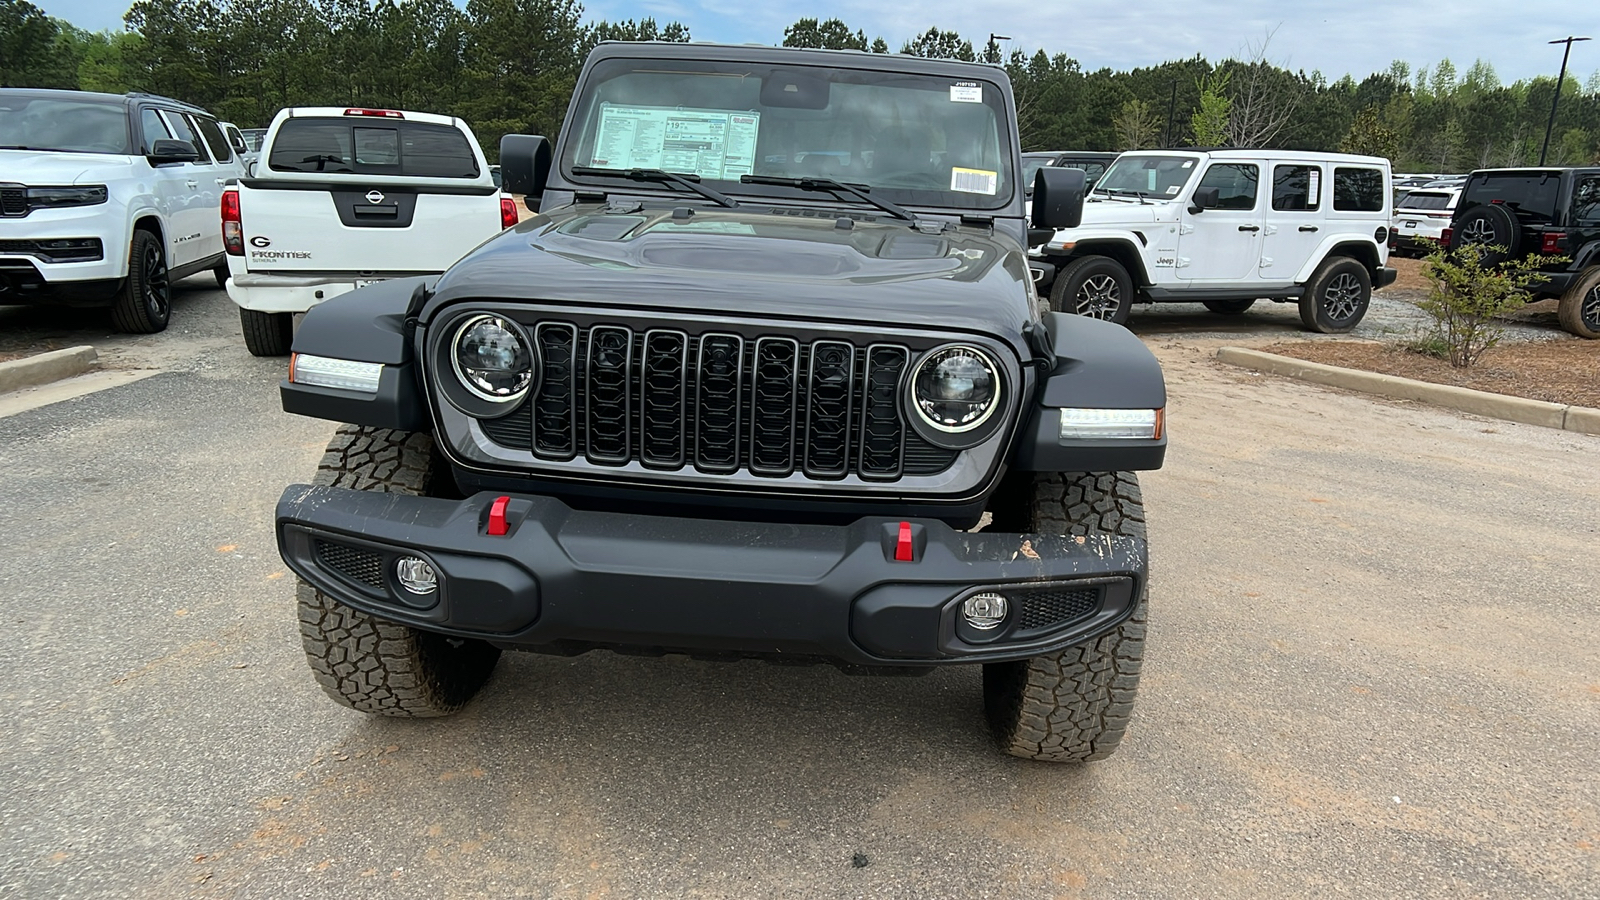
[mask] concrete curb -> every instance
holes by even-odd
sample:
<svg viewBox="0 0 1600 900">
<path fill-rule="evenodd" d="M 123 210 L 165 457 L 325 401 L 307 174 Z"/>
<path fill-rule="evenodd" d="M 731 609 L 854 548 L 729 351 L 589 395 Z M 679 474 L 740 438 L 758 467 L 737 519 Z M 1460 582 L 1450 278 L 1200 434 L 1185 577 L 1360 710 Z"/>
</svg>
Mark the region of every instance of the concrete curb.
<svg viewBox="0 0 1600 900">
<path fill-rule="evenodd" d="M 1399 399 L 1419 401 L 1487 417 L 1583 433 L 1600 435 L 1600 410 L 1522 398 L 1333 366 L 1243 348 L 1223 347 L 1216 355 L 1224 363 L 1339 388 Z"/>
<path fill-rule="evenodd" d="M 44 353 L 21 359 L 0 363 L 0 393 L 46 384 L 82 374 L 95 367 L 98 362 L 97 352 L 93 346 L 80 346 Z"/>
</svg>

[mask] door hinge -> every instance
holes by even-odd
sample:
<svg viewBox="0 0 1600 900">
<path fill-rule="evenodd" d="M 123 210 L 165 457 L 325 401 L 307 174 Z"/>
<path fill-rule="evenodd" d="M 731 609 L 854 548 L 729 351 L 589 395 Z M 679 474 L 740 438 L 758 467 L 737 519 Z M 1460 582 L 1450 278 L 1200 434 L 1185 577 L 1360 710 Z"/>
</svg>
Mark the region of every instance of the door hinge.
<svg viewBox="0 0 1600 900">
<path fill-rule="evenodd" d="M 1178 257 L 1174 268 L 1185 268 L 1189 266 L 1191 261 L 1188 257 Z"/>
<path fill-rule="evenodd" d="M 1269 236 L 1278 233 L 1278 227 L 1274 225 L 1268 225 L 1264 226 L 1264 234 Z"/>
<path fill-rule="evenodd" d="M 1272 258 L 1266 257 L 1262 257 L 1259 264 L 1260 268 L 1266 268 L 1274 264 Z"/>
<path fill-rule="evenodd" d="M 1180 225 L 1179 230 L 1180 235 L 1194 233 L 1195 227 L 1193 224 L 1185 223 Z"/>
</svg>

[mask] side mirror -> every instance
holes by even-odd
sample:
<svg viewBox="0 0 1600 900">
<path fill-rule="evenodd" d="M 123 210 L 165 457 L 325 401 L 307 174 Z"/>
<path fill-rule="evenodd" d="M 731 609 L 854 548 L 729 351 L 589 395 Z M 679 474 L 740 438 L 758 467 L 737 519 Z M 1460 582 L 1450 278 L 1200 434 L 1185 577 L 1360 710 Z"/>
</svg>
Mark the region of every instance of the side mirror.
<svg viewBox="0 0 1600 900">
<path fill-rule="evenodd" d="M 522 194 L 533 199 L 529 203 L 529 209 L 536 208 L 547 183 L 552 164 L 552 152 L 548 141 L 544 137 L 518 134 L 507 134 L 502 137 L 500 144 L 500 162 L 503 191 L 514 194 Z"/>
<path fill-rule="evenodd" d="M 1220 189 L 1215 187 L 1203 187 L 1196 190 L 1192 198 L 1188 211 L 1193 214 L 1198 214 L 1205 210 L 1218 208 L 1220 204 Z"/>
<path fill-rule="evenodd" d="M 193 145 L 185 141 L 170 139 L 163 139 L 155 141 L 147 158 L 152 165 L 191 162 L 198 160 L 199 156 Z"/>
<path fill-rule="evenodd" d="M 255 176 L 258 160 L 252 159 L 246 163 L 245 172 L 246 177 L 253 177 Z"/>
<path fill-rule="evenodd" d="M 1087 188 L 1086 173 L 1081 169 L 1063 168 L 1046 166 L 1039 169 L 1035 177 L 1032 196 L 1032 223 L 1033 228 L 1050 229 L 1074 228 L 1080 226 Z"/>
</svg>

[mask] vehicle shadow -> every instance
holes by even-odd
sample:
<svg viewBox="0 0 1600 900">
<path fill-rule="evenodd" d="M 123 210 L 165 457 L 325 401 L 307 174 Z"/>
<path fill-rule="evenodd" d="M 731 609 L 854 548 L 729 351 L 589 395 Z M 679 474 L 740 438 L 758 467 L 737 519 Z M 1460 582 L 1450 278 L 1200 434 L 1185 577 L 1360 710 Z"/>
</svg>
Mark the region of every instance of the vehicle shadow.
<svg viewBox="0 0 1600 900">
<path fill-rule="evenodd" d="M 52 304 L 0 306 L 0 353 L 9 356 L 37 353 L 106 340 L 128 340 L 149 336 L 123 334 L 113 330 L 109 307 L 71 307 Z M 183 321 L 192 308 L 220 291 L 211 272 L 203 272 L 174 283 L 172 320 L 175 325 Z"/>
</svg>

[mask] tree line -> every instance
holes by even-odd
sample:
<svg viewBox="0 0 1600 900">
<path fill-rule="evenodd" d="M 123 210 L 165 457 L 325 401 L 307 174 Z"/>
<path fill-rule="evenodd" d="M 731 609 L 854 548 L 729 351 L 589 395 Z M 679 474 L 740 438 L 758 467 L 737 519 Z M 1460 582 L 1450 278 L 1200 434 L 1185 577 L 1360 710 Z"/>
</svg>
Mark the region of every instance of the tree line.
<svg viewBox="0 0 1600 900">
<path fill-rule="evenodd" d="M 471 124 L 492 157 L 502 133 L 557 134 L 582 61 L 596 43 L 607 40 L 690 40 L 687 26 L 651 19 L 586 22 L 578 0 L 468 0 L 464 8 L 443 0 L 139 0 L 124 15 L 125 31 L 89 32 L 47 15 L 27 0 L 0 0 L 0 85 L 151 92 L 193 102 L 242 127 L 263 126 L 283 106 L 356 105 L 417 109 L 460 116 Z M 1449 59 L 1416 67 L 1401 60 L 1360 80 L 1289 69 L 1271 61 L 1269 36 L 1236 57 L 1213 63 L 1199 56 L 1126 71 L 1086 70 L 1067 54 L 1005 52 L 992 40 L 978 47 L 956 32 L 933 27 L 899 44 L 900 53 L 1003 65 L 1014 84 L 1023 149 L 1119 150 L 1190 146 L 1340 150 L 1386 156 L 1402 171 L 1449 172 L 1537 163 L 1556 83 L 1554 76 L 1502 83 L 1489 62 L 1477 61 L 1462 74 Z M 1600 76 L 1599 72 L 1585 84 L 1567 78 L 1547 159 L 1552 165 L 1600 162 Z M 890 43 L 836 19 L 801 18 L 783 31 L 782 46 L 891 52 Z"/>
</svg>

